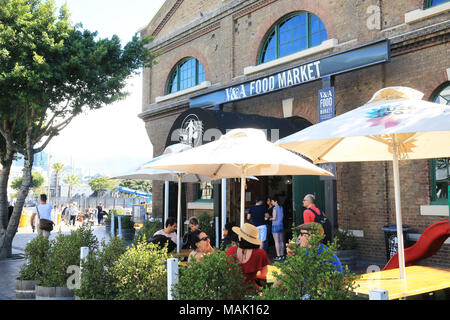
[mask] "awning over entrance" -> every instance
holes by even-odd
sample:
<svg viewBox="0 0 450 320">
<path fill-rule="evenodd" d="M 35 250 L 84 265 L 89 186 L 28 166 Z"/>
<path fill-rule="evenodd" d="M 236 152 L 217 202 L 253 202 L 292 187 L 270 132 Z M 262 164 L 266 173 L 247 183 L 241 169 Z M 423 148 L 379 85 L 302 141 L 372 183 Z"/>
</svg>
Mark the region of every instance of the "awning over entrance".
<svg viewBox="0 0 450 320">
<path fill-rule="evenodd" d="M 279 139 L 312 125 L 308 121 L 301 119 L 286 119 L 249 114 L 245 114 L 234 112 L 227 112 L 219 110 L 211 110 L 200 108 L 192 108 L 180 114 L 173 124 L 167 138 L 165 147 L 180 142 L 186 143 L 195 146 L 218 139 L 220 135 L 224 134 L 229 130 L 237 128 L 253 128 L 266 130 L 268 140 L 274 142 Z"/>
</svg>

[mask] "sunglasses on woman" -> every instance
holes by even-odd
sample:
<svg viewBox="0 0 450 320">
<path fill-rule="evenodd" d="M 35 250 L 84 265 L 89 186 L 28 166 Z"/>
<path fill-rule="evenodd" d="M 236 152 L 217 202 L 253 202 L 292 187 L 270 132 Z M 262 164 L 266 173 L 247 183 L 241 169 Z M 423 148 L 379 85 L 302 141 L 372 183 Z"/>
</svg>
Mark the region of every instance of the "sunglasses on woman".
<svg viewBox="0 0 450 320">
<path fill-rule="evenodd" d="M 198 240 L 202 241 L 206 241 L 209 240 L 209 237 L 208 236 L 200 239 Z"/>
</svg>

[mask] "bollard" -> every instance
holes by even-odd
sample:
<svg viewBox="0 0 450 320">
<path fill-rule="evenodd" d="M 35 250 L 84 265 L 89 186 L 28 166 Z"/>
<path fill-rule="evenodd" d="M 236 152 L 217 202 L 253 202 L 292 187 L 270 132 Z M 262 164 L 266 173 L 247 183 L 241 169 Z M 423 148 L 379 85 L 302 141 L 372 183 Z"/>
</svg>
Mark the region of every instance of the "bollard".
<svg viewBox="0 0 450 320">
<path fill-rule="evenodd" d="M 168 259 L 167 260 L 167 284 L 168 296 L 168 300 L 174 300 L 173 297 L 173 291 L 172 289 L 174 285 L 178 283 L 178 259 L 176 258 L 170 258 Z"/>
<path fill-rule="evenodd" d="M 219 240 L 219 218 L 217 215 L 215 218 L 215 225 L 216 241 L 216 248 L 219 248 L 220 241 Z"/>
<path fill-rule="evenodd" d="M 110 231 L 112 237 L 116 236 L 115 235 L 115 227 L 114 223 L 115 221 L 114 214 L 111 214 L 111 231 L 110 229 L 111 233 Z"/>
<path fill-rule="evenodd" d="M 120 215 L 118 215 L 118 234 L 119 238 L 123 239 L 122 238 L 122 229 L 121 220 L 122 216 Z"/>
</svg>

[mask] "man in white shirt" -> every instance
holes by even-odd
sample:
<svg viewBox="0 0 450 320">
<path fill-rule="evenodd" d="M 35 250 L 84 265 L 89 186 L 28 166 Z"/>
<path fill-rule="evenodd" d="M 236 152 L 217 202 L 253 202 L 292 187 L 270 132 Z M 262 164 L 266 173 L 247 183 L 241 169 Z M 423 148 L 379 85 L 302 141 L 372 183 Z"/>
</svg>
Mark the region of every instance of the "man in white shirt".
<svg viewBox="0 0 450 320">
<path fill-rule="evenodd" d="M 176 244 L 177 242 L 177 232 L 176 234 L 177 228 L 177 223 L 175 219 L 171 217 L 167 219 L 165 225 L 166 227 L 156 232 L 153 236 L 159 235 L 163 235 L 169 238 Z"/>
<path fill-rule="evenodd" d="M 41 194 L 40 197 L 40 204 L 34 207 L 33 210 L 30 220 L 31 220 L 31 225 L 34 233 L 35 227 L 34 221 L 37 214 L 37 216 L 38 216 L 36 225 L 38 230 L 38 234 L 42 234 L 44 237 L 48 238 L 50 235 L 50 231 L 43 230 L 39 228 L 39 225 L 40 219 L 46 219 L 52 221 L 52 208 L 53 208 L 51 204 L 47 204 L 47 195 L 45 194 Z"/>
</svg>

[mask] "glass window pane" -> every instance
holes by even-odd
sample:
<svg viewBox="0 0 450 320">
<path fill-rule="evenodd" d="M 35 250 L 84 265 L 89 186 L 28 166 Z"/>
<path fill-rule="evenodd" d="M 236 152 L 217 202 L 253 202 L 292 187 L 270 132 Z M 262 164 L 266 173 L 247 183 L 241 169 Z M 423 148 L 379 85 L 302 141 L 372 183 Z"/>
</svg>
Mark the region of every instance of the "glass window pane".
<svg viewBox="0 0 450 320">
<path fill-rule="evenodd" d="M 435 172 L 436 178 L 436 199 L 447 199 L 448 197 L 448 193 L 447 189 L 449 177 L 450 176 L 449 159 L 447 158 L 440 158 L 436 160 Z"/>
<path fill-rule="evenodd" d="M 431 161 L 432 174 L 434 174 L 433 180 L 431 178 L 432 200 L 438 202 L 435 204 L 442 204 L 447 203 L 448 195 L 448 188 L 450 177 L 450 158 L 439 158 Z M 450 85 L 448 85 L 439 92 L 434 100 L 435 103 L 450 105 Z"/>
<path fill-rule="evenodd" d="M 433 1 L 428 1 L 428 7 L 429 7 L 441 4 L 450 1 L 448 0 L 431 0 Z"/>
<path fill-rule="evenodd" d="M 320 45 L 323 41 L 327 39 L 327 33 L 324 25 L 318 17 L 306 12 L 302 12 L 298 14 L 281 21 L 274 29 L 268 38 L 266 46 L 262 51 L 260 64 L 261 63 L 267 62 L 308 48 L 313 46 Z M 275 30 L 278 26 L 278 33 L 275 37 Z"/>
<path fill-rule="evenodd" d="M 276 41 L 275 32 L 273 31 L 267 42 L 266 46 L 263 50 L 264 53 L 263 54 L 261 61 L 261 63 L 267 62 L 272 60 L 276 59 Z"/>
<path fill-rule="evenodd" d="M 179 90 L 177 88 L 177 84 L 178 78 L 176 74 L 172 80 L 170 85 L 169 83 L 169 93 L 173 93 Z"/>
<path fill-rule="evenodd" d="M 200 62 L 194 58 L 190 58 L 190 59 L 183 61 L 177 65 L 174 69 L 172 76 L 171 74 L 172 79 L 168 86 L 168 93 L 171 93 L 186 89 L 197 85 L 205 80 L 205 75 L 204 70 Z"/>
</svg>

